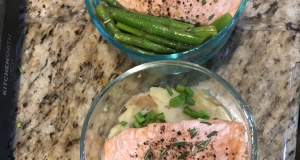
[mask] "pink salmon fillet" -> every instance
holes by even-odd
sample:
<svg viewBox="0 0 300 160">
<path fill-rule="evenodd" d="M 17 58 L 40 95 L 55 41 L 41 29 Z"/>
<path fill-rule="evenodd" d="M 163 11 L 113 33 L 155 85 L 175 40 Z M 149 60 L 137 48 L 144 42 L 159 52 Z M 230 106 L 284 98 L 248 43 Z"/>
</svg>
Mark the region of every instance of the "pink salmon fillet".
<svg viewBox="0 0 300 160">
<path fill-rule="evenodd" d="M 200 123 L 200 120 L 184 120 L 178 123 L 156 123 L 150 124 L 146 127 L 137 129 L 133 128 L 128 129 L 113 137 L 107 140 L 104 145 L 104 160 L 143 160 L 146 153 L 151 147 L 151 153 L 149 158 L 158 159 L 166 159 L 171 160 L 176 159 L 183 153 L 189 153 L 182 159 L 189 159 L 193 160 L 202 159 L 211 160 L 215 159 L 222 160 L 241 160 L 246 159 L 246 143 L 244 139 L 244 126 L 238 122 L 219 120 L 207 120 L 211 125 Z M 207 146 L 196 147 L 201 141 L 205 141 L 211 139 Z M 190 134 L 190 129 L 199 129 L 196 135 L 192 138 Z M 186 142 L 186 144 L 182 146 L 173 146 L 173 144 L 177 142 Z M 217 134 L 209 138 L 208 136 L 212 131 L 217 131 Z M 161 156 L 160 153 L 166 148 L 166 152 Z M 202 148 L 206 148 L 201 151 L 197 151 Z"/>
<path fill-rule="evenodd" d="M 121 5 L 130 10 L 146 14 L 151 14 L 155 16 L 162 16 L 195 24 L 199 22 L 202 25 L 208 25 L 218 18 L 224 14 L 228 12 L 233 16 L 237 10 L 240 4 L 241 0 L 117 0 Z"/>
</svg>

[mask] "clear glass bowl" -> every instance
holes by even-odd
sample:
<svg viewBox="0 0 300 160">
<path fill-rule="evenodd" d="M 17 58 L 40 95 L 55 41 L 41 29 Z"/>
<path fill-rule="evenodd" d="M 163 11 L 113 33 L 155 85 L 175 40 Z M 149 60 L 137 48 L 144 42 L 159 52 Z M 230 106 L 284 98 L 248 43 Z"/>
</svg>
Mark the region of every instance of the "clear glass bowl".
<svg viewBox="0 0 300 160">
<path fill-rule="evenodd" d="M 169 60 L 159 61 L 146 63 L 135 67 L 127 71 L 108 84 L 95 99 L 85 119 L 82 131 L 80 143 L 80 160 L 101 159 L 103 144 L 108 135 L 111 128 L 118 123 L 116 118 L 119 116 L 126 101 L 130 99 L 133 95 L 143 92 L 149 91 L 150 87 L 156 86 L 165 87 L 167 84 L 172 87 L 178 84 L 194 87 L 198 89 L 204 89 L 208 91 L 223 105 L 224 105 L 232 120 L 244 123 L 246 131 L 244 136 L 247 142 L 247 160 L 256 160 L 257 152 L 257 140 L 255 127 L 253 119 L 244 101 L 233 87 L 221 77 L 205 68 L 195 64 L 183 61 Z"/>
<path fill-rule="evenodd" d="M 216 36 L 197 47 L 187 51 L 170 54 L 160 55 L 162 54 L 149 55 L 140 53 L 127 48 L 118 42 L 114 40 L 112 36 L 109 32 L 107 28 L 96 13 L 95 8 L 102 0 L 85 0 L 86 5 L 87 9 L 92 21 L 98 30 L 102 35 L 105 39 L 117 48 L 127 54 L 130 59 L 137 64 L 153 61 L 162 60 L 179 60 L 188 61 L 193 63 L 202 64 L 204 63 L 214 56 L 224 45 L 227 41 L 231 34 L 246 4 L 246 0 L 241 0 L 241 3 L 238 8 L 237 11 L 228 25 L 216 35 Z"/>
</svg>

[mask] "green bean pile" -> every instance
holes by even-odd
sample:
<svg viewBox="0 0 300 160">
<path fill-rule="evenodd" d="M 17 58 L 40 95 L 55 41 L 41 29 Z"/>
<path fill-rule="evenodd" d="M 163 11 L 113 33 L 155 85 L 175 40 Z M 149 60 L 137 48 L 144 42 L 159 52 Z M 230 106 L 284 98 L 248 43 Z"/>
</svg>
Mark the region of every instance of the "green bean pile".
<svg viewBox="0 0 300 160">
<path fill-rule="evenodd" d="M 226 13 L 211 24 L 206 26 L 195 25 L 188 23 L 175 20 L 165 17 L 158 17 L 134 12 L 127 10 L 115 0 L 104 0 L 107 5 L 99 4 L 95 9 L 100 18 L 105 24 L 113 36 L 116 41 L 131 49 L 144 54 L 168 54 L 186 51 L 200 45 L 201 44 L 214 36 L 228 24 L 232 17 L 229 13 Z"/>
</svg>

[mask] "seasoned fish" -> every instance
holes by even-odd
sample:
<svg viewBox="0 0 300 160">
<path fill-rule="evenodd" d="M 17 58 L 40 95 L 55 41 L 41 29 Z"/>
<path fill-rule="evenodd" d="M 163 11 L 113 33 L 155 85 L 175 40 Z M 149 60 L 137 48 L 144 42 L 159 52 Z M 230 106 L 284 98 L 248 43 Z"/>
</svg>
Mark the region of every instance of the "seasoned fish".
<svg viewBox="0 0 300 160">
<path fill-rule="evenodd" d="M 211 23 L 218 18 L 224 14 L 228 12 L 233 16 L 237 10 L 241 1 L 242 0 L 116 0 L 126 8 L 137 12 L 147 14 L 151 14 L 157 16 L 164 16 L 172 18 L 178 20 L 180 20 L 194 24 L 198 23 L 198 22 L 202 25 L 207 25 Z"/>
<path fill-rule="evenodd" d="M 151 147 L 149 158 L 158 159 L 166 159 L 171 160 L 180 158 L 180 156 L 184 159 L 205 159 L 209 160 L 213 159 L 224 160 L 231 159 L 240 160 L 245 159 L 246 155 L 245 153 L 246 145 L 244 138 L 244 128 L 242 124 L 238 122 L 220 120 L 216 119 L 217 120 L 207 120 L 211 125 L 204 123 L 199 123 L 203 120 L 184 120 L 178 123 L 156 123 L 150 124 L 146 127 L 137 129 L 133 128 L 128 129 L 113 137 L 107 140 L 104 145 L 104 160 L 142 160 Z M 179 146 L 174 146 L 177 142 L 186 143 L 185 145 Z M 193 138 L 191 134 L 193 130 L 195 134 L 194 134 Z M 204 143 L 206 140 L 207 144 Z M 215 133 L 217 134 L 210 134 Z"/>
</svg>

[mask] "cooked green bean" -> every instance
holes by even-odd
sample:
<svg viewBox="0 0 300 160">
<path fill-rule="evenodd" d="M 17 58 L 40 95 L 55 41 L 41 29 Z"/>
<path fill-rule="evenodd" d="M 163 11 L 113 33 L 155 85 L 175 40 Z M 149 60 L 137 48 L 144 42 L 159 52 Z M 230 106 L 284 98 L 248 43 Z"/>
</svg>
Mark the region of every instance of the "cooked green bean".
<svg viewBox="0 0 300 160">
<path fill-rule="evenodd" d="M 141 30 L 131 27 L 119 22 L 117 22 L 116 27 L 127 32 L 142 38 L 144 38 L 155 43 L 163 45 L 167 47 L 169 47 L 174 49 L 177 51 L 184 51 L 192 48 L 192 46 L 190 45 L 185 44 L 177 41 L 173 41 L 165 38 L 163 38 L 159 36 L 150 34 Z"/>
<path fill-rule="evenodd" d="M 153 34 L 170 39 L 176 40 L 185 43 L 193 45 L 198 45 L 202 43 L 202 42 L 207 38 L 203 36 L 199 36 L 191 33 L 174 30 L 170 30 L 170 29 L 160 24 L 154 23 L 150 21 L 139 18 L 133 17 L 128 14 L 127 14 L 117 11 L 111 13 L 111 17 L 115 20 L 117 21 L 125 24 L 132 27 L 143 30 L 149 33 Z"/>
<path fill-rule="evenodd" d="M 114 35 L 115 40 L 121 43 L 123 43 L 131 45 L 145 49 L 150 50 L 156 53 L 173 53 L 176 51 L 172 49 L 158 44 L 152 42 L 136 36 L 124 33 L 118 32 Z"/>
<path fill-rule="evenodd" d="M 115 25 L 114 21 L 113 20 L 102 5 L 98 5 L 95 10 L 96 10 L 96 11 L 99 16 L 107 26 L 109 30 L 113 35 L 117 32 L 119 32 L 119 30 Z"/>
<path fill-rule="evenodd" d="M 175 20 L 170 18 L 164 17 L 158 17 L 150 15 L 144 14 L 142 14 L 126 10 L 112 7 L 105 6 L 106 10 L 111 14 L 116 11 L 129 14 L 133 17 L 140 18 L 153 22 L 161 24 L 165 26 L 167 26 L 175 28 L 180 28 L 184 29 L 194 27 L 194 25 L 189 23 L 184 22 Z"/>
<path fill-rule="evenodd" d="M 106 5 L 112 6 L 110 7 L 124 8 L 126 8 L 120 4 L 117 0 L 102 0 L 108 4 Z"/>
</svg>

